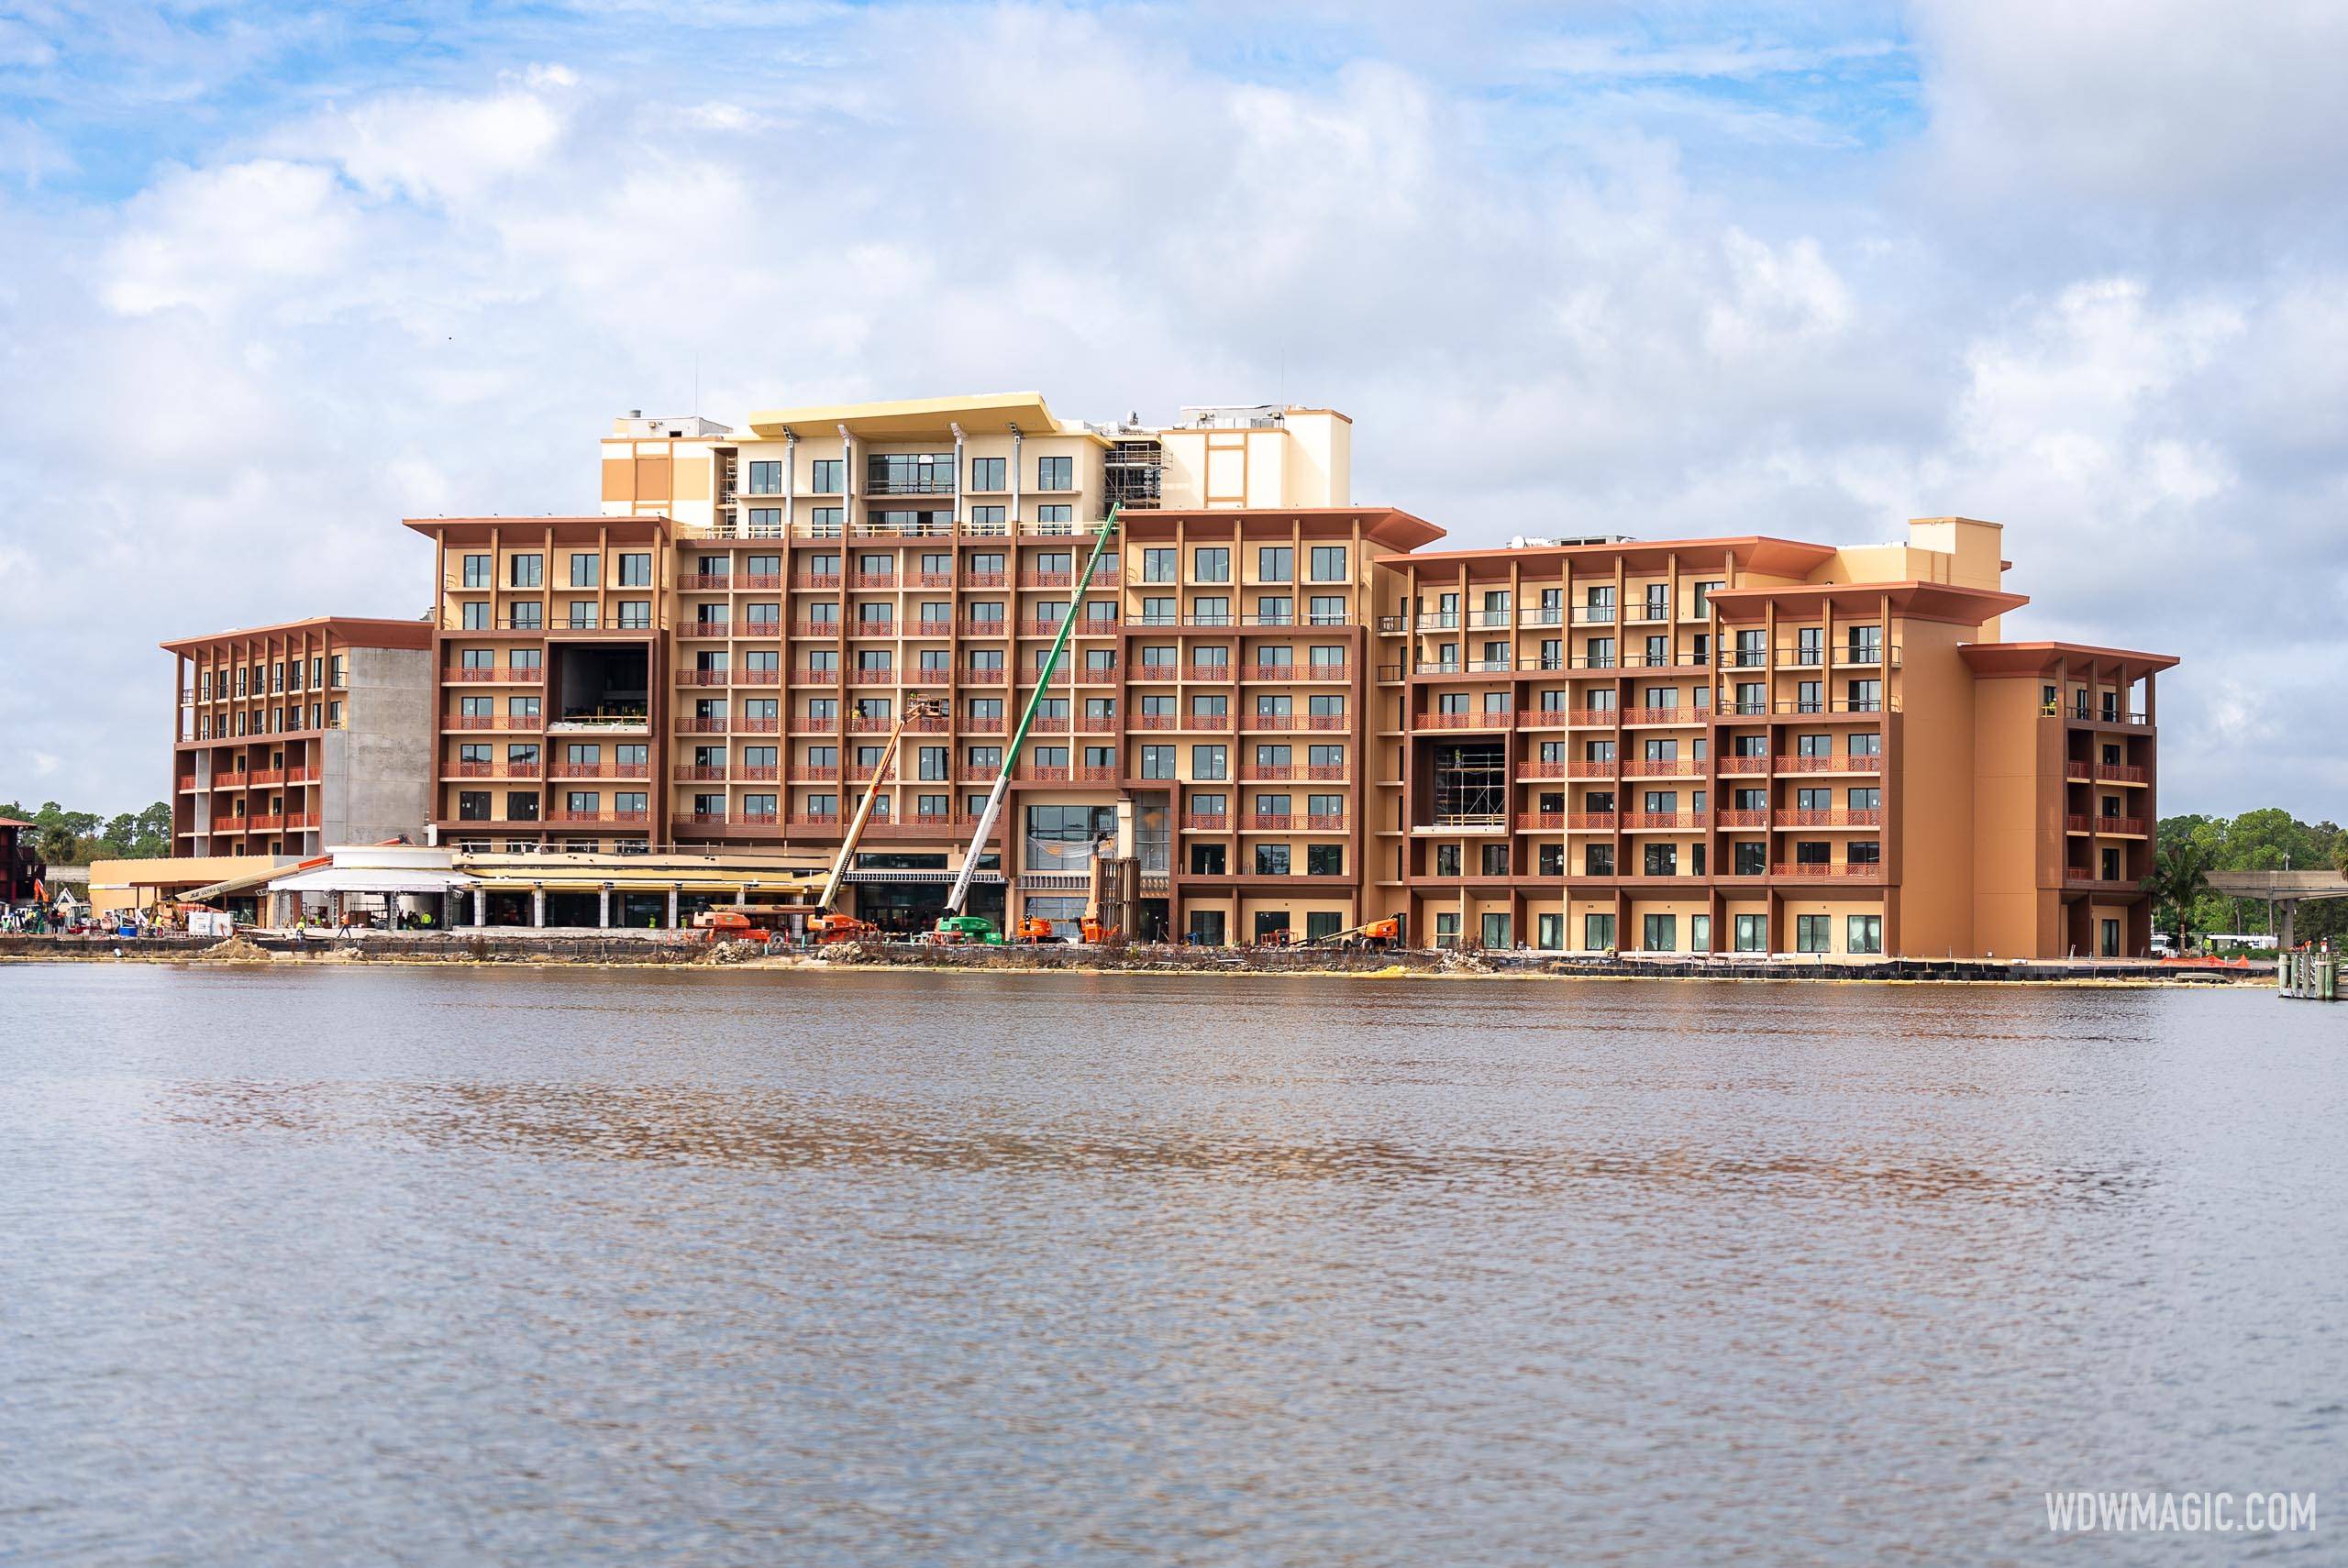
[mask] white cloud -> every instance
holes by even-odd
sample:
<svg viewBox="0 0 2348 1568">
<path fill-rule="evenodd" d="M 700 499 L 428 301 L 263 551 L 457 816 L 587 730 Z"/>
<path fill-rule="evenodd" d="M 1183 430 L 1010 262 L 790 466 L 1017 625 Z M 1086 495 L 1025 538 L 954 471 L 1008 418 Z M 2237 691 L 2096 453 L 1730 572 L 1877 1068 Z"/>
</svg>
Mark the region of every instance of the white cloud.
<svg viewBox="0 0 2348 1568">
<path fill-rule="evenodd" d="M 110 247 L 103 263 L 104 296 L 113 310 L 143 315 L 183 305 L 214 313 L 328 275 L 349 260 L 360 234 L 359 214 L 330 171 L 317 165 L 257 159 L 218 169 L 171 171 L 130 204 L 124 230 Z"/>
</svg>

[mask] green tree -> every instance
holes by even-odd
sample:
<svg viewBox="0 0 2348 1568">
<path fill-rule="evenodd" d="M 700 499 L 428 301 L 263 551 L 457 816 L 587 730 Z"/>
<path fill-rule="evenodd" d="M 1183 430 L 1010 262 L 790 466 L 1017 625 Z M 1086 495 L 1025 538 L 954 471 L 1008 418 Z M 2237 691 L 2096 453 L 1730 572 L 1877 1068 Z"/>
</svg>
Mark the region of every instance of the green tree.
<svg viewBox="0 0 2348 1568">
<path fill-rule="evenodd" d="M 2188 930 L 2195 905 L 2210 890 L 2209 873 L 2213 867 L 2212 853 L 2203 842 L 2189 834 L 2158 845 L 2154 868 L 2145 884 L 2157 911 L 2165 911 L 2174 917 L 2177 948 L 2181 953 L 2187 944 Z"/>
</svg>

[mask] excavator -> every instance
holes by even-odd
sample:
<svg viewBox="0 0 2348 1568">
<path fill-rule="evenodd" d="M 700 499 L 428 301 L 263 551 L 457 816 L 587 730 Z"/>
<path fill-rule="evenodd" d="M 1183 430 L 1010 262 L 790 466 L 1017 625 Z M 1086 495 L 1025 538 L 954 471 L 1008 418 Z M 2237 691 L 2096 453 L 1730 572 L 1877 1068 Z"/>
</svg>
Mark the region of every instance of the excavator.
<svg viewBox="0 0 2348 1568">
<path fill-rule="evenodd" d="M 1036 683 L 1008 745 L 1003 750 L 1001 769 L 982 808 L 958 872 L 945 902 L 945 911 L 929 936 L 934 943 L 1002 944 L 1006 937 L 983 917 L 964 913 L 972 881 L 986 845 L 1002 813 L 1024 742 L 1072 637 L 1082 601 L 1118 531 L 1118 508 L 1113 505 L 1098 531 L 1094 546 L 1073 586 L 1067 613 L 1036 675 Z M 1015 944 L 1055 940 L 1050 922 L 1029 917 L 1017 922 L 1008 936 Z"/>
<path fill-rule="evenodd" d="M 906 728 L 917 720 L 941 718 L 947 712 L 944 699 L 910 696 L 904 701 L 892 727 L 870 781 L 859 800 L 841 845 L 807 922 L 807 933 L 818 944 L 848 942 L 879 935 L 879 927 L 873 922 L 834 911 L 844 880 L 900 748 Z"/>
</svg>

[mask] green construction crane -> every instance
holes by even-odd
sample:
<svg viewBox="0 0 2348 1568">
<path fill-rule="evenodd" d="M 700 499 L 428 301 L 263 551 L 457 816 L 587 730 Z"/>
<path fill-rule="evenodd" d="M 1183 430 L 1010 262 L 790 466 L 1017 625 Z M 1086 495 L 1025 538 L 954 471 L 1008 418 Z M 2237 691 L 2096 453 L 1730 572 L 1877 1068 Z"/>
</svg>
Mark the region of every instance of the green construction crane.
<svg viewBox="0 0 2348 1568">
<path fill-rule="evenodd" d="M 1036 686 L 1003 756 L 1001 771 L 987 799 L 963 862 L 946 901 L 946 915 L 938 922 L 937 933 L 969 941 L 973 928 L 961 913 L 983 848 L 1001 814 L 1024 741 L 1074 631 L 1080 605 L 1099 566 L 1116 534 L 1118 508 L 1113 505 L 1101 528 L 1094 547 L 1074 585 L 1067 613 L 1038 675 Z"/>
</svg>

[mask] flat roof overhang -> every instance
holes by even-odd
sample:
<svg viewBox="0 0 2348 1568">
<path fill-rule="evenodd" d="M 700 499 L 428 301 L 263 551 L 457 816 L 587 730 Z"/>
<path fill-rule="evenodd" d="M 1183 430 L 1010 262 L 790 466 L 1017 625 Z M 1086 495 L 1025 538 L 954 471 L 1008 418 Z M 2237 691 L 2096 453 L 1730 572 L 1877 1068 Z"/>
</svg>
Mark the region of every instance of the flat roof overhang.
<svg viewBox="0 0 2348 1568">
<path fill-rule="evenodd" d="M 432 621 L 325 615 L 254 627 L 230 629 L 208 635 L 169 640 L 158 645 L 162 650 L 186 654 L 217 644 L 286 637 L 321 631 L 332 639 L 350 647 L 429 648 L 434 629 Z"/>
<path fill-rule="evenodd" d="M 1346 524 L 1360 520 L 1366 538 L 1392 551 L 1407 552 L 1445 536 L 1442 528 L 1401 509 L 1379 506 L 1336 506 L 1329 507 L 1237 507 L 1153 508 L 1120 513 L 1120 521 L 1129 533 L 1156 531 L 1146 526 L 1157 522 L 1193 524 L 1289 522 Z"/>
<path fill-rule="evenodd" d="M 1911 580 L 1884 583 L 1804 584 L 1716 591 L 1709 598 L 1721 609 L 1722 621 L 1758 621 L 1770 604 L 1797 615 L 1817 615 L 1829 607 L 1871 614 L 1888 600 L 1893 613 L 1905 619 L 1934 621 L 1972 627 L 2029 603 L 2027 595 L 1950 584 Z"/>
<path fill-rule="evenodd" d="M 2052 672 L 2066 661 L 2122 665 L 2130 681 L 2176 666 L 2181 660 L 2176 656 L 2066 642 L 2046 641 L 2024 643 L 1963 644 L 1958 652 L 1977 676 L 2033 676 Z"/>
<path fill-rule="evenodd" d="M 952 425 L 960 425 L 966 436 L 1007 436 L 1016 431 L 1025 436 L 1077 436 L 1105 444 L 1105 438 L 1086 429 L 1063 427 L 1051 414 L 1040 392 L 1018 392 L 947 397 L 813 405 L 754 411 L 748 425 L 757 436 L 772 440 L 792 434 L 803 440 L 836 439 L 843 425 L 855 437 L 875 440 L 912 439 L 949 435 Z"/>
<path fill-rule="evenodd" d="M 525 540 L 551 534 L 559 540 L 577 540 L 597 536 L 600 530 L 660 543 L 675 525 L 666 514 L 603 514 L 547 516 L 518 514 L 482 516 L 413 517 L 402 520 L 407 528 L 449 543 L 486 543 L 493 534 Z"/>
<path fill-rule="evenodd" d="M 1400 568 L 1411 564 L 1463 566 L 1473 578 L 1482 567 L 1502 573 L 1510 563 L 1530 559 L 1567 560 L 1623 558 L 1627 569 L 1643 571 L 1663 571 L 1674 555 L 1724 556 L 1733 552 L 1740 568 L 1773 576 L 1800 576 L 1815 569 L 1835 556 L 1837 547 L 1760 535 L 1656 540 L 1635 539 L 1579 544 L 1533 544 L 1418 552 L 1382 559 L 1383 564 Z"/>
</svg>

